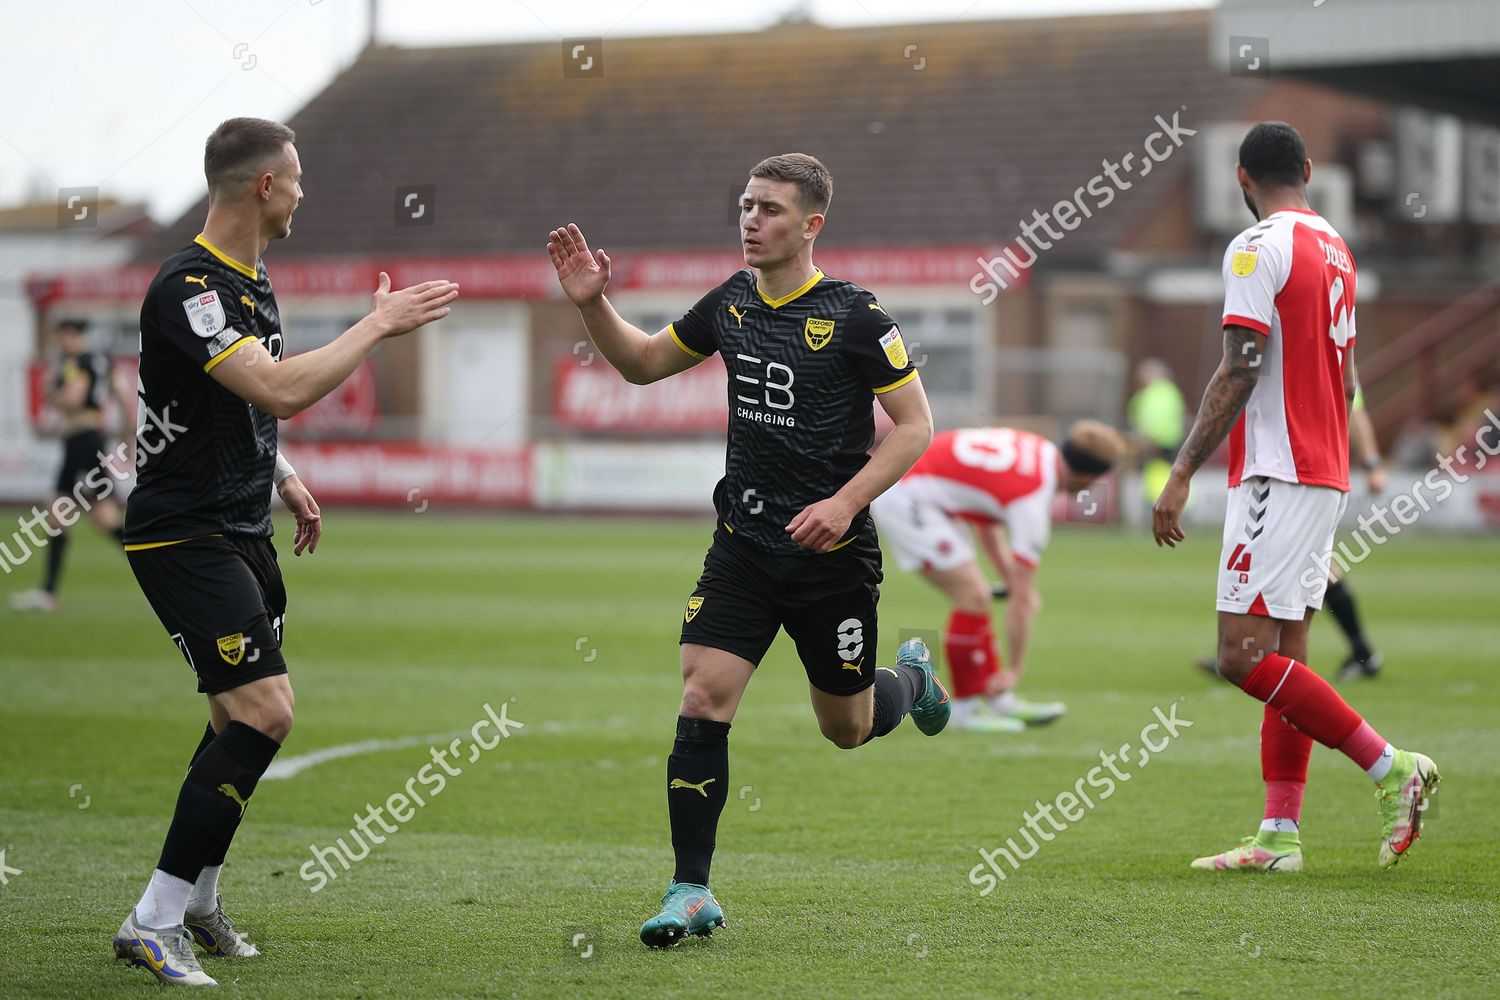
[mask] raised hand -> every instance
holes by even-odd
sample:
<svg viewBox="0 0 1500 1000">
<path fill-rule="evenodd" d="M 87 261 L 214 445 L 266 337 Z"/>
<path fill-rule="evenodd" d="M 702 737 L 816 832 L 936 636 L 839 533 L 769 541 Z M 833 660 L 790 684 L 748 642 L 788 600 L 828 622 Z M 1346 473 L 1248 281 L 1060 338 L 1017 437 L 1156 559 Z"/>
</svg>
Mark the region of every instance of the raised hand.
<svg viewBox="0 0 1500 1000">
<path fill-rule="evenodd" d="M 386 336 L 399 336 L 410 332 L 426 324 L 446 317 L 451 311 L 449 304 L 458 298 L 459 287 L 456 283 L 443 279 L 427 281 L 392 293 L 389 275 L 380 271 L 378 288 L 374 295 L 372 314 L 385 326 Z"/>
<path fill-rule="evenodd" d="M 591 252 L 581 231 L 575 224 L 570 223 L 564 229 L 550 231 L 547 248 L 563 291 L 576 306 L 586 306 L 596 301 L 603 295 L 610 278 L 610 259 L 603 249 Z"/>
</svg>

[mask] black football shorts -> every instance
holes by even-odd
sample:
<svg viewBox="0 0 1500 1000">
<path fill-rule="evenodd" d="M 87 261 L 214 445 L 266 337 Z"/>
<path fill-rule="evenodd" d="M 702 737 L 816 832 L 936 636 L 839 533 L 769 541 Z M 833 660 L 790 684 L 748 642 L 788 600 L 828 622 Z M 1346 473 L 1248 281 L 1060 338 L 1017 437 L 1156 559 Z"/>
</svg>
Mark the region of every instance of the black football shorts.
<svg viewBox="0 0 1500 1000">
<path fill-rule="evenodd" d="M 773 555 L 719 527 L 705 561 L 704 570 L 686 606 L 680 641 L 728 651 L 758 665 L 782 627 L 794 641 L 811 685 L 833 695 L 854 695 L 873 684 L 878 644 L 877 606 L 882 575 L 881 554 L 872 521 L 846 546 L 827 554 Z"/>
<path fill-rule="evenodd" d="M 89 429 L 70 434 L 63 442 L 63 458 L 56 481 L 56 492 L 58 496 L 71 495 L 79 484 L 83 484 L 82 493 L 97 501 L 103 493 L 103 484 L 110 482 L 113 477 L 108 472 L 92 477 L 92 483 L 86 477 L 101 466 L 100 454 L 104 452 L 106 444 L 101 431 Z"/>
<path fill-rule="evenodd" d="M 281 649 L 287 595 L 270 538 L 233 535 L 216 535 L 127 552 L 128 561 L 149 603 L 198 678 L 198 691 L 214 695 L 265 677 L 288 673 Z"/>
</svg>

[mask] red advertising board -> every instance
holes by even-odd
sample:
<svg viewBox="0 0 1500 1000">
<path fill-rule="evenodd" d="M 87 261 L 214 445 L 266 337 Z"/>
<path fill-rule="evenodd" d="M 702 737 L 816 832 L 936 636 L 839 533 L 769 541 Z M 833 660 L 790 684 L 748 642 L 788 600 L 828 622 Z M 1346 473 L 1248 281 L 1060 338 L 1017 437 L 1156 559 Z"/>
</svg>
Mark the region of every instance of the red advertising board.
<svg viewBox="0 0 1500 1000">
<path fill-rule="evenodd" d="M 406 507 L 415 513 L 424 513 L 434 505 L 481 506 L 530 506 L 532 494 L 532 461 L 529 447 L 498 449 L 470 449 L 407 443 L 356 442 L 286 442 L 282 449 L 320 504 L 340 503 Z"/>
<path fill-rule="evenodd" d="M 588 355 L 584 364 L 577 356 L 563 355 L 553 364 L 553 420 L 560 426 L 579 430 L 663 434 L 722 432 L 727 424 L 726 374 L 722 358 L 715 356 L 671 378 L 645 386 L 632 385 L 600 358 Z"/>
<path fill-rule="evenodd" d="M 369 359 L 360 364 L 347 380 L 311 407 L 282 423 L 282 431 L 292 437 L 362 437 L 372 433 L 380 416 L 374 366 Z"/>
<path fill-rule="evenodd" d="M 266 266 L 280 297 L 367 296 L 375 289 L 380 271 L 388 271 L 396 288 L 440 277 L 460 282 L 465 299 L 535 299 L 560 297 L 554 270 L 545 254 L 456 257 L 356 258 L 327 260 L 271 259 Z M 817 264 L 829 274 L 878 290 L 898 286 L 968 286 L 980 262 L 1001 254 L 1001 245 L 966 245 L 846 248 L 818 251 Z M 714 286 L 745 265 L 739 250 L 661 251 L 619 251 L 612 266 L 612 290 L 699 289 Z M 114 269 L 29 275 L 25 284 L 33 303 L 44 307 L 61 300 L 140 303 L 157 270 L 155 266 L 131 265 Z"/>
</svg>

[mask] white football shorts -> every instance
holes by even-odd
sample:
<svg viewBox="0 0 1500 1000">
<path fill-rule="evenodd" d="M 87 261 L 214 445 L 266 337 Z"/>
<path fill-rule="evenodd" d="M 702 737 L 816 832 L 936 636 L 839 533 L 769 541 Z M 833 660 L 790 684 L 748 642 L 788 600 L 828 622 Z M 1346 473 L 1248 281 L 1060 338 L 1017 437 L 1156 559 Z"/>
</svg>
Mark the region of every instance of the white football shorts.
<svg viewBox="0 0 1500 1000">
<path fill-rule="evenodd" d="M 1220 563 L 1217 609 L 1223 612 L 1260 615 L 1280 620 L 1301 621 L 1308 609 L 1321 609 L 1328 580 L 1334 534 L 1348 499 L 1347 493 L 1332 488 L 1298 484 L 1265 477 L 1248 477 L 1229 489 Z"/>
</svg>

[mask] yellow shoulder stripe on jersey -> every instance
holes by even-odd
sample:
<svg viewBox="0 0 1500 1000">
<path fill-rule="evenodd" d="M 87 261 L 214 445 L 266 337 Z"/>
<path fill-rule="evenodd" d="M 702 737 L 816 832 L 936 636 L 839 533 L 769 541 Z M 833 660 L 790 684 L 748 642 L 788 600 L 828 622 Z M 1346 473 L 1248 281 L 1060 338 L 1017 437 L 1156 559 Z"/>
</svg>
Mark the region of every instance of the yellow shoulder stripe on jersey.
<svg viewBox="0 0 1500 1000">
<path fill-rule="evenodd" d="M 204 372 L 208 373 L 221 362 L 247 344 L 256 340 L 253 336 L 246 335 L 210 360 L 204 366 Z"/>
<path fill-rule="evenodd" d="M 218 533 L 201 536 L 195 536 L 188 538 L 168 541 L 145 543 L 130 544 L 123 546 L 124 551 L 129 552 L 148 550 L 171 546 L 194 540 L 198 538 L 219 537 L 224 537 Z"/>
<path fill-rule="evenodd" d="M 683 351 L 694 358 L 700 360 L 705 360 L 708 356 L 700 353 L 687 346 L 675 331 L 675 323 L 667 327 L 667 331 L 676 345 Z"/>
<path fill-rule="evenodd" d="M 882 387 L 874 388 L 872 391 L 877 394 L 882 394 L 891 391 L 904 385 L 917 377 L 918 372 L 913 370 L 894 382 Z"/>
<path fill-rule="evenodd" d="M 238 261 L 229 256 L 212 244 L 200 233 L 193 242 L 203 247 L 222 262 L 230 266 L 240 273 L 252 279 L 258 279 L 258 274 L 255 268 Z"/>
<path fill-rule="evenodd" d="M 767 296 L 761 289 L 758 278 L 756 282 L 756 289 L 757 293 L 767 305 L 773 308 L 778 308 L 798 298 L 808 291 L 824 277 L 823 271 L 815 268 L 813 275 L 809 280 L 800 287 L 787 295 L 774 299 Z"/>
<path fill-rule="evenodd" d="M 728 532 L 732 534 L 734 533 L 734 528 L 726 522 L 721 522 Z"/>
</svg>

